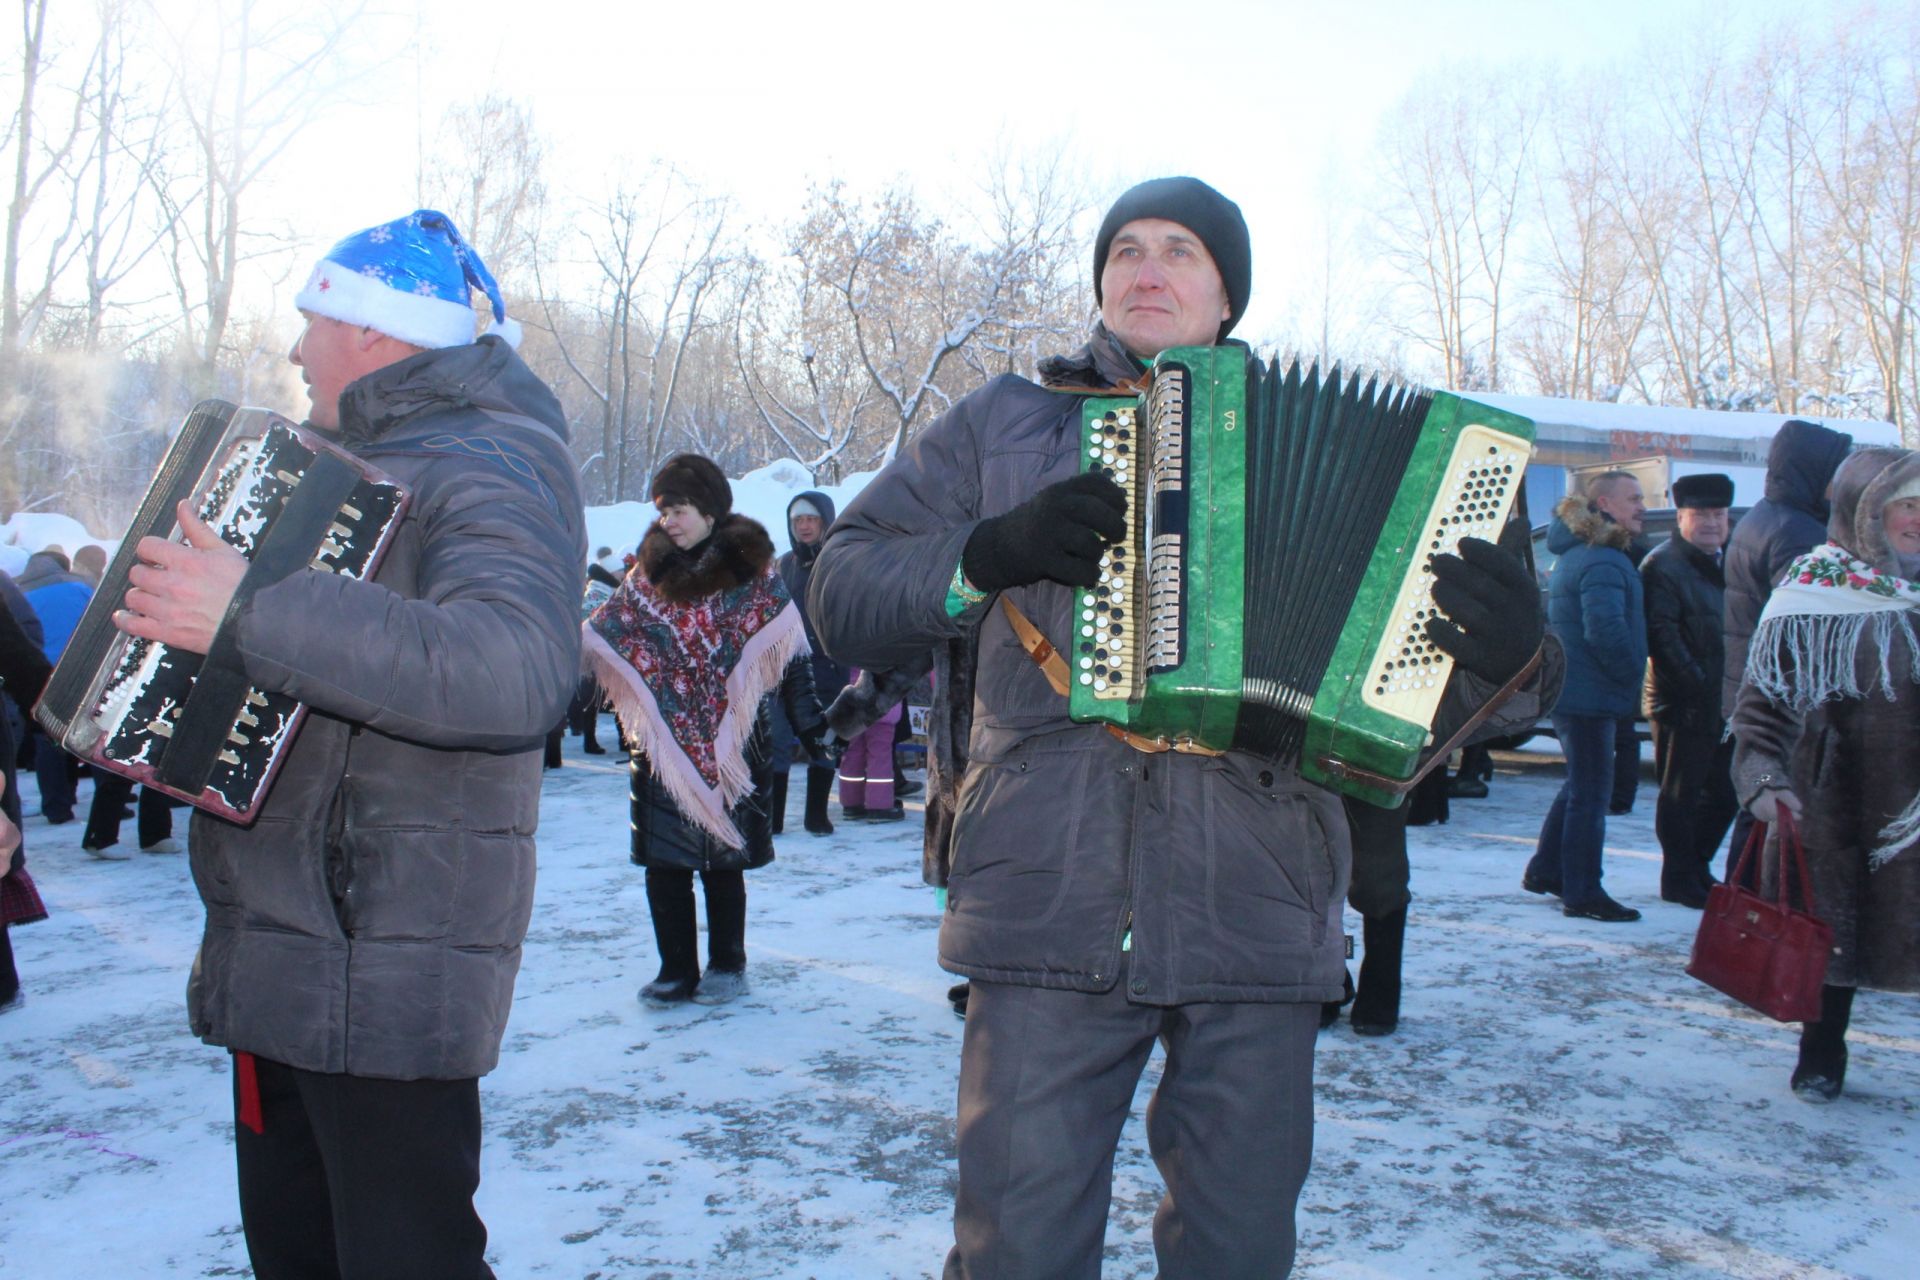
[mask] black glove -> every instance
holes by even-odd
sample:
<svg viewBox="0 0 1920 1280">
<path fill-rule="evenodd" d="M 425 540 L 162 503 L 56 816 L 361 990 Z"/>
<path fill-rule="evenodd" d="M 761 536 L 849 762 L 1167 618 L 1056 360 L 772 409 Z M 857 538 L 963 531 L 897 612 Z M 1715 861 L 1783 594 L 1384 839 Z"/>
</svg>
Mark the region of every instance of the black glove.
<svg viewBox="0 0 1920 1280">
<path fill-rule="evenodd" d="M 1519 557 L 1479 538 L 1461 538 L 1458 555 L 1441 554 L 1433 557 L 1433 600 L 1447 616 L 1430 618 L 1426 624 L 1427 637 L 1472 674 L 1494 685 L 1506 685 L 1533 657 L 1541 645 L 1544 629 L 1538 589 Z"/>
<path fill-rule="evenodd" d="M 812 764 L 825 767 L 837 767 L 844 746 L 823 723 L 811 729 L 797 734 L 797 739 Z"/>
<path fill-rule="evenodd" d="M 981 521 L 968 539 L 962 557 L 963 573 L 974 588 L 989 593 L 1046 580 L 1087 588 L 1097 581 L 1098 561 L 1105 547 L 1124 536 L 1127 500 L 1123 491 L 1107 476 L 1090 471 L 1049 486 L 1009 513 Z"/>
</svg>

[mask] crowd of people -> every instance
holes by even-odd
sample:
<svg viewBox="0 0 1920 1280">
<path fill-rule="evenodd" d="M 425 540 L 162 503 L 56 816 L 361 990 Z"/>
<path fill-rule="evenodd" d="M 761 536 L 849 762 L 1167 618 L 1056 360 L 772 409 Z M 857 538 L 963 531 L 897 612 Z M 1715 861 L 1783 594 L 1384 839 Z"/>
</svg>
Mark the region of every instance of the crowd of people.
<svg viewBox="0 0 1920 1280">
<path fill-rule="evenodd" d="M 638 992 L 645 1005 L 726 1004 L 748 990 L 746 872 L 773 859 L 794 764 L 805 768 L 801 828 L 829 835 L 836 782 L 842 822 L 904 819 L 896 745 L 909 692 L 929 699 L 923 875 L 939 896 L 939 963 L 962 981 L 952 1278 L 1099 1275 L 1116 1144 L 1155 1042 L 1167 1057 L 1147 1118 L 1147 1142 L 1166 1184 L 1153 1236 L 1162 1277 L 1281 1277 L 1293 1268 L 1295 1207 L 1312 1156 L 1314 1037 L 1349 1003 L 1355 1032 L 1388 1035 L 1398 1026 L 1410 886 L 1408 811 L 1353 803 L 1245 750 L 1190 751 L 1070 719 L 1053 645 L 1123 524 L 1127 496 L 1104 475 L 1078 473 L 1080 396 L 1132 386 L 1166 348 L 1230 343 L 1251 291 L 1251 242 L 1238 206 L 1207 183 L 1179 176 L 1122 193 L 1098 228 L 1091 269 L 1098 314 L 1085 345 L 966 395 L 904 448 L 842 512 L 815 490 L 791 500 L 782 553 L 709 458 L 675 455 L 650 480 L 658 516 L 630 557 L 589 546 L 564 413 L 514 350 L 518 331 L 482 261 L 445 216 L 426 209 L 339 241 L 295 299 L 306 326 L 288 355 L 309 388 L 308 424 L 408 485 L 413 504 L 374 576 L 258 572 L 181 504 L 182 541 L 141 538 L 114 625 L 196 654 L 230 640 L 254 686 L 295 696 L 311 712 L 254 824 L 194 813 L 187 852 L 208 915 L 187 995 L 192 1032 L 231 1053 L 240 1214 L 256 1276 L 486 1277 L 485 1229 L 473 1207 L 481 1138 L 479 1079 L 497 1064 L 530 913 L 542 772 L 568 725 L 592 737 L 604 699 L 629 760 L 630 859 L 642 868 L 659 970 Z M 1733 484 L 1723 476 L 1682 477 L 1676 535 L 1639 559 L 1645 494 L 1630 473 L 1600 474 L 1556 509 L 1547 606 L 1510 537 L 1433 558 L 1438 606 L 1424 639 L 1454 659 L 1434 738 L 1521 732 L 1550 717 L 1568 767 L 1521 882 L 1578 920 L 1627 924 L 1639 915 L 1603 889 L 1603 840 L 1622 748 L 1644 701 L 1655 737 L 1663 898 L 1699 908 L 1734 811 L 1799 813 L 1823 911 L 1837 925 L 1826 1012 L 1805 1030 L 1792 1087 L 1811 1099 L 1839 1096 L 1854 988 L 1920 989 L 1915 607 L 1920 604 L 1920 461 L 1796 421 L 1775 439 L 1765 500 L 1728 532 Z M 29 708 L 95 583 L 47 552 L 14 584 L 0 574 L 0 674 L 20 713 Z M 0 738 L 9 774 L 0 829 L 4 922 L 23 925 L 46 914 L 19 850 L 12 746 Z M 73 761 L 41 737 L 33 750 L 45 822 L 74 819 Z M 130 790 L 101 776 L 84 846 L 112 857 Z M 1358 991 L 1344 964 L 1342 901 L 1365 921 Z M 137 807 L 141 848 L 167 850 L 163 797 Z M 1470 746 L 1461 776 L 1484 787 L 1489 758 Z M 6 948 L 0 1011 L 21 998 Z M 708 954 L 699 956 L 695 877 L 706 907 Z"/>
</svg>

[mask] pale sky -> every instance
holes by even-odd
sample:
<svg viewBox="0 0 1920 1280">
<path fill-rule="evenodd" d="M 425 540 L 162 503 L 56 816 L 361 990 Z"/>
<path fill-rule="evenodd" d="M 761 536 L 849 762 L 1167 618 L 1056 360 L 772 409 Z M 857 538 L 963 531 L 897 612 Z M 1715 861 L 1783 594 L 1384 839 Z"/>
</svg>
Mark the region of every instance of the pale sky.
<svg viewBox="0 0 1920 1280">
<path fill-rule="evenodd" d="M 1251 224 L 1256 278 L 1245 334 L 1273 319 L 1316 257 L 1326 188 L 1366 162 L 1381 116 L 1419 76 L 1445 67 L 1462 77 L 1507 75 L 1520 63 L 1576 70 L 1622 65 L 1677 32 L 1723 18 L 1742 30 L 1772 14 L 1847 9 L 1828 0 L 1754 0 L 1734 7 L 1691 0 L 1371 0 L 1228 0 L 1204 5 L 1116 0 L 989 0 L 933 5 L 867 2 L 796 4 L 573 0 L 399 0 L 389 27 L 423 54 L 401 53 L 359 103 L 341 102 L 308 137 L 299 160 L 264 193 L 273 209 L 311 236 L 315 253 L 345 232 L 389 219 L 413 207 L 416 121 L 430 138 L 444 105 L 496 89 L 530 105 L 550 148 L 549 188 L 558 198 L 590 198 L 610 185 L 609 175 L 662 158 L 714 190 L 734 193 L 748 222 L 775 227 L 800 209 L 810 185 L 838 177 L 860 192 L 905 179 L 932 205 L 980 180 L 998 139 L 1018 150 L 1066 149 L 1088 176 L 1102 206 L 1133 180 L 1183 171 L 1207 179 L 1241 204 Z"/>
</svg>

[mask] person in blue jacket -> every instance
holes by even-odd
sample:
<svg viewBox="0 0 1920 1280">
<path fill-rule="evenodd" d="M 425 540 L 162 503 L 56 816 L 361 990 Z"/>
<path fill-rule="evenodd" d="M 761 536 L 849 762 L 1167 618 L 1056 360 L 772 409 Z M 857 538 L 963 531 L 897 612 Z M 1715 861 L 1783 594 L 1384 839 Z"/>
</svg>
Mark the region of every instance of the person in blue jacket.
<svg viewBox="0 0 1920 1280">
<path fill-rule="evenodd" d="M 1561 896 L 1565 915 L 1612 923 L 1638 921 L 1640 913 L 1613 900 L 1602 888 L 1602 852 L 1618 722 L 1636 716 L 1648 654 L 1641 579 L 1626 548 L 1643 527 L 1645 503 L 1640 482 L 1630 473 L 1612 470 L 1591 479 L 1584 494 L 1568 496 L 1557 507 L 1547 542 L 1557 557 L 1549 587 L 1548 624 L 1565 647 L 1567 676 L 1551 718 L 1566 758 L 1567 778 L 1543 822 L 1535 854 L 1523 875 L 1523 887 L 1531 892 Z"/>
</svg>

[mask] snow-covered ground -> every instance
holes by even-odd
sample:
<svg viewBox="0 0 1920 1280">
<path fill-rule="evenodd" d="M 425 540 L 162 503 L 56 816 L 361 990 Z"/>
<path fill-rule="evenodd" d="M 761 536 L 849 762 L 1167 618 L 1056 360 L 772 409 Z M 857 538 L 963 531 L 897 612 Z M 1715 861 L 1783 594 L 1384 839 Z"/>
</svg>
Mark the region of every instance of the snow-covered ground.
<svg viewBox="0 0 1920 1280">
<path fill-rule="evenodd" d="M 1450 826 L 1416 830 L 1407 996 L 1399 1035 L 1364 1041 L 1341 1025 L 1319 1042 L 1316 1161 L 1301 1204 L 1298 1276 L 1316 1278 L 1911 1277 L 1920 1248 L 1920 1000 L 1868 993 L 1859 1002 L 1846 1097 L 1824 1109 L 1797 1102 L 1785 1088 L 1796 1033 L 1739 1009 L 1681 972 L 1697 914 L 1659 903 L 1649 786 L 1633 816 L 1609 821 L 1609 889 L 1648 914 L 1637 926 L 1573 922 L 1517 884 L 1539 817 L 1559 780 L 1552 756 L 1504 756 L 1490 800 L 1455 802 Z M 961 1025 L 946 1008 L 932 893 L 919 884 L 916 824 L 845 825 L 832 837 L 782 836 L 777 863 L 750 876 L 751 996 L 723 1009 L 643 1010 L 633 993 L 655 970 L 641 874 L 627 863 L 624 767 L 615 757 L 580 757 L 570 740 L 566 766 L 546 780 L 539 900 L 500 1069 L 483 1083 L 487 1135 L 480 1203 L 497 1272 L 506 1277 L 918 1277 L 937 1273 L 949 1236 L 954 1078 Z M 29 854 L 53 919 L 13 931 L 29 1002 L 0 1020 L 0 1275 L 50 1279 L 248 1275 L 233 1187 L 228 1058 L 186 1034 L 181 995 L 201 916 L 181 855 L 101 863 L 79 851 L 80 822 L 56 828 L 28 819 Z M 1136 1120 L 1118 1160 L 1106 1275 L 1149 1277 L 1157 1179 Z"/>
</svg>

